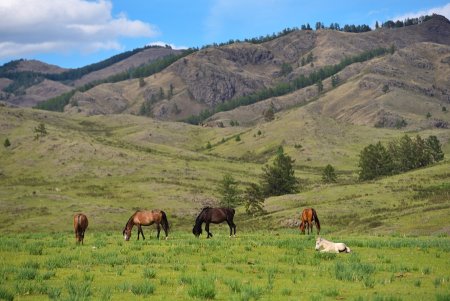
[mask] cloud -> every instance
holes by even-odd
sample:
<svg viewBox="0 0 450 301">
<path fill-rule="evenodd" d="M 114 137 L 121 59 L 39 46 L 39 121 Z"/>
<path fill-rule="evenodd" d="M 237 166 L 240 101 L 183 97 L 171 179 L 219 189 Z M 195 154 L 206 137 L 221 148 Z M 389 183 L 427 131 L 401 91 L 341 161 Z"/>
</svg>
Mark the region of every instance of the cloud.
<svg viewBox="0 0 450 301">
<path fill-rule="evenodd" d="M 118 38 L 125 37 L 156 37 L 159 33 L 155 26 L 138 20 L 130 20 L 123 14 L 112 17 L 112 3 L 108 0 L 98 0 L 94 1 L 80 0 L 0 0 L 0 58 L 14 57 L 51 52 L 69 52 L 73 51 L 90 52 L 108 49 L 122 49 Z"/>
<path fill-rule="evenodd" d="M 173 49 L 178 50 L 187 49 L 190 47 L 184 46 L 179 46 L 169 43 L 168 43 L 161 41 L 155 41 L 150 43 L 146 45 L 149 46 L 157 46 L 166 47 L 164 46 L 168 45 Z"/>
<path fill-rule="evenodd" d="M 402 21 L 408 18 L 416 18 L 422 16 L 428 15 L 432 15 L 433 13 L 445 16 L 448 19 L 450 19 L 450 3 L 447 4 L 441 7 L 437 7 L 426 10 L 424 10 L 416 12 L 412 12 L 408 13 L 392 18 L 393 21 L 401 20 Z"/>
</svg>

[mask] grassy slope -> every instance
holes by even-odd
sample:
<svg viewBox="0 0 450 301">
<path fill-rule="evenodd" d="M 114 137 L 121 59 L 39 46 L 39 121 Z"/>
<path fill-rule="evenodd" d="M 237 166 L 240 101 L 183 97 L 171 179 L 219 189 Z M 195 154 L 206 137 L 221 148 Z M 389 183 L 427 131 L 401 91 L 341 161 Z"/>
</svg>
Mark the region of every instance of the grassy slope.
<svg viewBox="0 0 450 301">
<path fill-rule="evenodd" d="M 268 199 L 266 205 L 269 215 L 251 220 L 239 210 L 238 221 L 244 227 L 261 227 L 276 228 L 294 224 L 302 207 L 313 206 L 318 210 L 325 232 L 352 232 L 429 234 L 449 231 L 448 217 L 449 210 L 448 185 L 433 201 L 428 197 L 416 199 L 417 189 L 449 183 L 448 161 L 433 167 L 360 185 L 356 182 L 357 156 L 363 147 L 378 140 L 384 141 L 405 134 L 401 131 L 349 125 L 308 112 L 308 106 L 278 114 L 276 120 L 250 128 L 201 128 L 179 123 L 163 122 L 127 115 L 84 117 L 70 117 L 61 114 L 29 110 L 0 108 L 0 142 L 8 138 L 13 145 L 8 148 L 0 147 L 1 184 L 0 199 L 2 225 L 0 231 L 26 231 L 71 230 L 71 225 L 67 221 L 74 212 L 85 211 L 92 219 L 91 230 L 112 229 L 120 231 L 127 218 L 137 208 L 160 208 L 167 211 L 174 226 L 184 228 L 190 227 L 197 211 L 201 206 L 217 198 L 216 187 L 225 173 L 231 173 L 244 188 L 246 183 L 258 181 L 262 165 L 268 162 L 278 146 L 283 145 L 287 153 L 296 159 L 297 175 L 302 180 L 303 190 L 300 194 Z M 320 183 L 321 168 L 330 162 L 336 168 L 340 182 L 335 185 L 324 185 Z M 424 137 L 434 133 L 443 141 L 447 159 L 450 152 L 448 130 L 429 130 L 419 133 Z M 33 130 L 39 122 L 45 123 L 49 135 L 35 141 Z M 425 217 L 419 224 L 413 217 L 423 211 Z M 209 151 L 204 147 L 209 140 L 213 146 Z M 234 138 L 238 133 L 242 137 L 239 143 Z"/>
</svg>

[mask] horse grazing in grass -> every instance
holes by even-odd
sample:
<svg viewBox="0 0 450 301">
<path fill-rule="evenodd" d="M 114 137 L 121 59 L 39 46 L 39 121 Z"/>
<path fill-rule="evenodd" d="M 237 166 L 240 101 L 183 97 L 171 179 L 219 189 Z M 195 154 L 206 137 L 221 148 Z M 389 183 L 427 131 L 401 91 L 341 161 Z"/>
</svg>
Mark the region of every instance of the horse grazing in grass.
<svg viewBox="0 0 450 301">
<path fill-rule="evenodd" d="M 142 234 L 142 238 L 145 240 L 144 234 L 141 226 L 149 226 L 156 223 L 157 231 L 157 238 L 159 239 L 161 229 L 161 225 L 165 233 L 165 239 L 169 238 L 168 237 L 169 225 L 166 214 L 163 210 L 142 211 L 138 210 L 129 219 L 125 226 L 123 233 L 124 238 L 127 242 L 131 236 L 131 232 L 134 225 L 137 225 L 138 229 L 138 235 L 137 239 L 139 240 L 139 234 Z"/>
<path fill-rule="evenodd" d="M 317 234 L 320 234 L 320 222 L 316 213 L 315 209 L 311 208 L 305 208 L 302 212 L 300 219 L 301 219 L 301 222 L 299 227 L 302 233 L 305 234 L 305 227 L 306 227 L 308 231 L 308 235 L 309 235 L 310 230 L 312 234 L 313 227 L 313 223 L 315 223 L 317 230 Z"/>
<path fill-rule="evenodd" d="M 202 224 L 205 223 L 205 231 L 208 233 L 207 238 L 209 238 L 213 236 L 209 229 L 209 224 L 211 223 L 218 224 L 226 221 L 230 229 L 230 238 L 233 234 L 234 229 L 234 237 L 236 234 L 236 226 L 233 221 L 234 216 L 235 214 L 235 210 L 231 208 L 216 208 L 204 207 L 200 213 L 197 217 L 192 232 L 197 238 L 202 232 Z"/>
<path fill-rule="evenodd" d="M 74 227 L 75 235 L 77 243 L 79 243 L 83 244 L 84 236 L 86 228 L 87 230 L 88 224 L 88 220 L 85 214 L 80 213 L 74 215 Z"/>
<path fill-rule="evenodd" d="M 315 249 L 316 251 L 325 252 L 337 253 L 341 253 L 346 252 L 344 253 L 349 253 L 352 251 L 343 243 L 335 243 L 327 240 L 320 237 L 319 236 L 316 240 L 316 244 Z"/>
</svg>

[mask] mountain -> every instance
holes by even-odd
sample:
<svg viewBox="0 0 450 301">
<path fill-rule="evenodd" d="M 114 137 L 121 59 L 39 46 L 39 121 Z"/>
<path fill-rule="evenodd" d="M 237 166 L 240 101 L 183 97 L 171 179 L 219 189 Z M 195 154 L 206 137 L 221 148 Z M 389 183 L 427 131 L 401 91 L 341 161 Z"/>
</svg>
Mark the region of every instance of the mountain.
<svg viewBox="0 0 450 301">
<path fill-rule="evenodd" d="M 168 47 L 161 47 L 149 46 L 124 53 L 118 55 L 101 62 L 76 69 L 66 69 L 51 65 L 35 60 L 20 60 L 11 62 L 0 67 L 0 99 L 14 105 L 32 107 L 38 103 L 70 91 L 77 87 L 81 87 L 89 83 L 103 80 L 113 75 L 130 70 L 167 56 L 179 54 L 181 50 L 174 50 Z"/>
<path fill-rule="evenodd" d="M 297 30 L 269 41 L 257 44 L 241 43 L 203 49 L 181 59 L 162 71 L 144 79 L 144 85 L 137 79 L 116 83 L 99 85 L 85 92 L 76 92 L 65 111 L 71 113 L 79 113 L 87 115 L 127 113 L 142 114 L 142 107 L 147 106 L 146 114 L 162 120 L 182 120 L 206 110 L 212 110 L 234 99 L 291 82 L 303 75 L 307 76 L 322 69 L 338 64 L 347 58 L 351 58 L 379 48 L 395 49 L 395 53 L 387 54 L 358 63 L 350 64 L 338 73 L 339 87 L 332 86 L 330 78 L 323 80 L 324 90 L 319 94 L 314 84 L 278 97 L 271 97 L 250 106 L 242 106 L 231 111 L 219 113 L 205 121 L 210 125 L 227 125 L 232 119 L 242 124 L 250 124 L 263 119 L 263 113 L 272 107 L 278 111 L 320 99 L 314 109 L 319 110 L 331 117 L 359 124 L 393 127 L 406 123 L 412 126 L 448 126 L 448 117 L 441 114 L 442 108 L 448 106 L 450 91 L 449 69 L 450 22 L 442 16 L 434 16 L 429 20 L 417 25 L 391 29 L 385 28 L 363 33 L 353 33 L 330 30 L 307 31 Z M 336 112 L 335 108 L 341 107 L 340 100 L 345 100 L 343 112 Z M 320 105 L 326 99 L 332 99 L 334 104 Z M 408 99 L 409 106 L 402 105 L 400 101 Z M 425 117 L 429 111 L 433 118 L 427 121 Z"/>
</svg>

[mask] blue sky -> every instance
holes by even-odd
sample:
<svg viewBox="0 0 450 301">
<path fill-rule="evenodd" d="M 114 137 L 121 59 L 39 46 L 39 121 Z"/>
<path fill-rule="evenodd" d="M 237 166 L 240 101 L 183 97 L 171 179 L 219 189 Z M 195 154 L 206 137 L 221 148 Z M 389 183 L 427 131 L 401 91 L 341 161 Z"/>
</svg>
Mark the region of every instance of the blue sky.
<svg viewBox="0 0 450 301">
<path fill-rule="evenodd" d="M 169 44 L 176 48 L 191 47 L 200 47 L 207 44 L 225 42 L 231 39 L 245 39 L 278 32 L 287 27 L 298 27 L 309 22 L 312 28 L 318 20 L 327 26 L 332 22 L 337 22 L 342 26 L 346 24 L 366 24 L 373 26 L 378 21 L 394 20 L 434 13 L 439 13 L 450 19 L 450 0 L 377 0 L 371 1 L 351 0 L 347 1 L 325 0 L 320 1 L 288 0 L 101 0 L 0 0 L 0 65 L 14 59 L 36 59 L 63 67 L 74 68 L 97 62 L 119 53 L 136 48 L 155 43 Z"/>
</svg>

